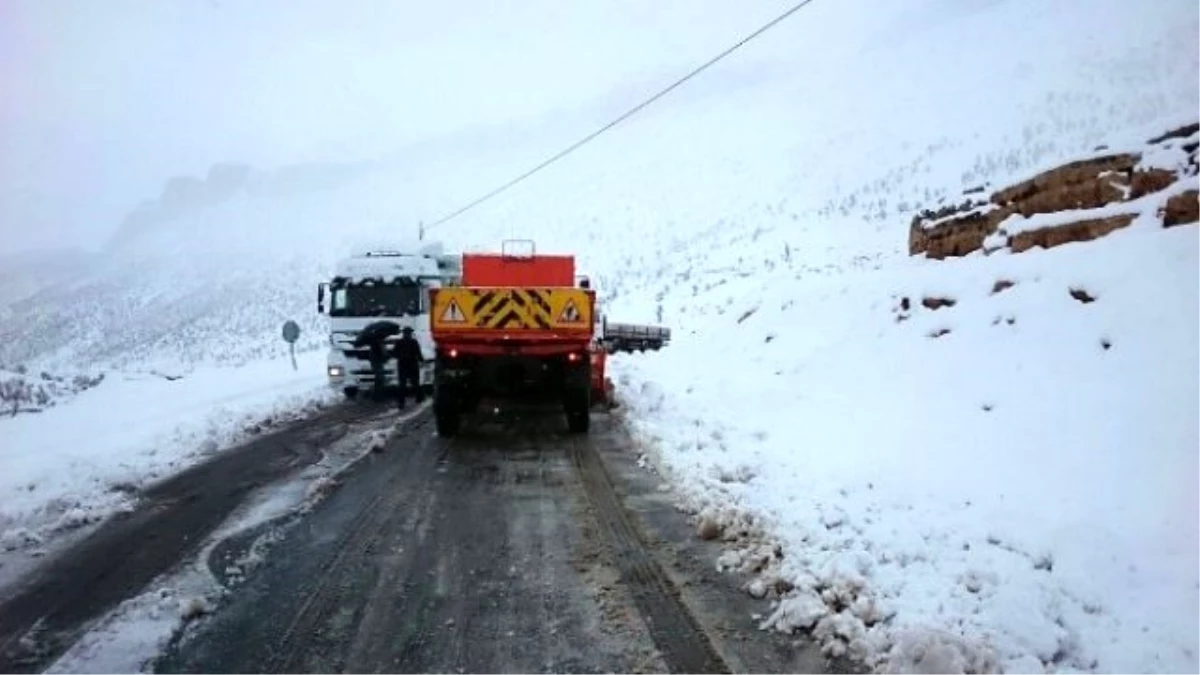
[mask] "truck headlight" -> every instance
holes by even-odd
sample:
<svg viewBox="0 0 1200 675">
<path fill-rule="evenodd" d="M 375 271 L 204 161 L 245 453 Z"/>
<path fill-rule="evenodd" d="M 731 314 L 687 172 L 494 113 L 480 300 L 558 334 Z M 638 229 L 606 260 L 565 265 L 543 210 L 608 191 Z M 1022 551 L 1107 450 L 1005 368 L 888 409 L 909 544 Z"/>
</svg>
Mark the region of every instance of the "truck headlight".
<svg viewBox="0 0 1200 675">
<path fill-rule="evenodd" d="M 331 378 L 340 378 L 344 376 L 345 372 L 342 366 L 333 365 L 328 367 L 328 376 Z"/>
</svg>

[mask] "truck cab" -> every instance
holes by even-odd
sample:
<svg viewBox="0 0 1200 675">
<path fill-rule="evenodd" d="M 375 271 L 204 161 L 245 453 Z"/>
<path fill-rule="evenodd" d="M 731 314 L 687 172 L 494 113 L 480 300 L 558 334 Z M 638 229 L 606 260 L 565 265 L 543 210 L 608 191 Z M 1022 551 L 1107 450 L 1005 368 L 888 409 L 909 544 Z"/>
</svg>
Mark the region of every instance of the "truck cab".
<svg viewBox="0 0 1200 675">
<path fill-rule="evenodd" d="M 355 345 L 355 340 L 366 326 L 379 321 L 395 323 L 398 328 L 411 327 L 426 360 L 420 374 L 420 383 L 423 388 L 432 388 L 434 348 L 430 332 L 428 289 L 454 284 L 461 275 L 461 258 L 445 254 L 438 243 L 387 248 L 375 247 L 358 251 L 337 263 L 332 278 L 318 286 L 318 312 L 329 315 L 330 331 L 330 348 L 327 361 L 328 385 L 353 400 L 361 390 L 372 390 L 375 384 L 367 347 Z M 386 389 L 393 389 L 398 385 L 395 361 L 390 359 L 384 368 Z M 387 339 L 390 354 L 390 346 L 399 336 L 395 335 Z"/>
</svg>

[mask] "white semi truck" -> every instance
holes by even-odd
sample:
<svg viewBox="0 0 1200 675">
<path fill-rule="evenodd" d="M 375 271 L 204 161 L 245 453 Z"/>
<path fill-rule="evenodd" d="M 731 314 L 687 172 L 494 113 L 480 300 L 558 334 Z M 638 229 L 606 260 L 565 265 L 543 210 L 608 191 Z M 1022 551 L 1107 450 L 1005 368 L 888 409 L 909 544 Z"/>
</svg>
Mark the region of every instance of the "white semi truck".
<svg viewBox="0 0 1200 675">
<path fill-rule="evenodd" d="M 369 392 L 374 389 L 374 376 L 366 346 L 355 346 L 354 342 L 365 326 L 378 321 L 390 321 L 400 327 L 411 327 L 426 359 L 420 374 L 421 388 L 432 388 L 434 352 L 430 331 L 428 288 L 457 284 L 461 276 L 461 255 L 445 254 L 441 242 L 420 242 L 392 248 L 372 248 L 361 250 L 338 262 L 332 279 L 318 286 L 318 312 L 329 315 L 330 341 L 327 368 L 329 386 L 351 399 L 356 398 L 360 391 Z M 386 389 L 397 387 L 397 370 L 389 345 L 400 336 L 388 337 L 389 360 L 384 367 Z"/>
</svg>

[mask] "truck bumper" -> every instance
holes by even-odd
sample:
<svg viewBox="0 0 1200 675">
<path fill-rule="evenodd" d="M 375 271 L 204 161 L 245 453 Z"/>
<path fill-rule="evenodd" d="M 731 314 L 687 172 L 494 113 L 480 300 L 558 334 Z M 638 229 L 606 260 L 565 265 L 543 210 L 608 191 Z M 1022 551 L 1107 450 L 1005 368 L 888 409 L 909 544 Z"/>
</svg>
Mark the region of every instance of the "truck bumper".
<svg viewBox="0 0 1200 675">
<path fill-rule="evenodd" d="M 336 376 L 331 365 L 328 378 L 329 386 L 339 391 L 349 388 L 365 390 L 373 389 L 375 385 L 375 375 L 369 362 L 356 360 L 347 360 L 346 364 Z M 395 360 L 390 360 L 383 366 L 384 388 L 394 388 L 398 387 L 397 365 Z M 421 365 L 419 373 L 419 384 L 424 387 L 432 387 L 434 380 L 434 365 L 431 361 Z"/>
</svg>

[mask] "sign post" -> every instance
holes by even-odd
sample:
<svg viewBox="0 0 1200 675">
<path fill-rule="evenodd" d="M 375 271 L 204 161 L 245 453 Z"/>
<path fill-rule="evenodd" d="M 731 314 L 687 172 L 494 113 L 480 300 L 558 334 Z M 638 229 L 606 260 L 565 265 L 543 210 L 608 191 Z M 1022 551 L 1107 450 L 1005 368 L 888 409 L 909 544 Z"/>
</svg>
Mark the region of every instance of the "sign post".
<svg viewBox="0 0 1200 675">
<path fill-rule="evenodd" d="M 300 335 L 300 328 L 296 322 L 292 320 L 287 320 L 282 327 L 282 337 L 289 345 L 291 361 L 294 370 L 298 370 L 295 355 L 295 343 L 298 339 Z"/>
</svg>

